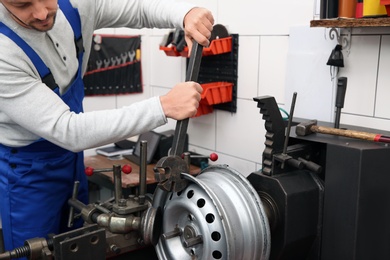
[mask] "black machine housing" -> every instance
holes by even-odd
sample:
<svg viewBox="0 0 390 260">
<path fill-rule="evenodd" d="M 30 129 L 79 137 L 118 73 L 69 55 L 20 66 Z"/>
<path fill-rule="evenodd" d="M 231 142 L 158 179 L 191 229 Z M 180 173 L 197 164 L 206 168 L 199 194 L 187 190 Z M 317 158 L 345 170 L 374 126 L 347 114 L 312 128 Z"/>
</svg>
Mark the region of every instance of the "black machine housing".
<svg viewBox="0 0 390 260">
<path fill-rule="evenodd" d="M 265 207 L 271 228 L 271 252 L 270 259 L 323 259 L 327 260 L 342 259 L 390 259 L 389 241 L 390 235 L 390 207 L 388 203 L 390 199 L 390 165 L 387 161 L 390 157 L 390 149 L 387 144 L 323 134 L 313 134 L 306 136 L 297 136 L 293 125 L 290 133 L 287 150 L 284 154 L 283 147 L 286 128 L 273 97 L 266 96 L 255 98 L 265 121 L 266 133 L 265 149 L 263 155 L 263 169 L 248 176 L 250 182 L 257 191 Z M 341 127 L 362 131 L 389 134 L 382 131 L 345 125 Z M 289 160 L 296 160 L 303 163 L 289 163 Z M 296 125 L 304 120 L 294 120 Z"/>
</svg>

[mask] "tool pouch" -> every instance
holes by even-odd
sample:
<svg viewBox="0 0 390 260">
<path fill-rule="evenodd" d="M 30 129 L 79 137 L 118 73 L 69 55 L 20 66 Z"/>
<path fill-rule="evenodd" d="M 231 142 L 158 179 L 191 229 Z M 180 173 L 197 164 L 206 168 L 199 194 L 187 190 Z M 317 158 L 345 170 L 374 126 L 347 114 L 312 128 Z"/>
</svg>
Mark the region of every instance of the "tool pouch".
<svg viewBox="0 0 390 260">
<path fill-rule="evenodd" d="M 342 50 L 342 46 L 338 44 L 337 44 L 335 48 L 333 49 L 329 58 L 327 62 L 327 65 L 338 67 L 344 67 L 344 63 Z"/>
<path fill-rule="evenodd" d="M 102 95 L 112 95 L 134 93 L 138 93 L 142 92 L 141 59 L 141 54 L 140 47 L 141 40 L 140 36 L 111 36 L 95 34 L 92 44 L 91 52 L 88 64 L 87 71 L 84 76 L 85 92 L 85 96 Z"/>
</svg>

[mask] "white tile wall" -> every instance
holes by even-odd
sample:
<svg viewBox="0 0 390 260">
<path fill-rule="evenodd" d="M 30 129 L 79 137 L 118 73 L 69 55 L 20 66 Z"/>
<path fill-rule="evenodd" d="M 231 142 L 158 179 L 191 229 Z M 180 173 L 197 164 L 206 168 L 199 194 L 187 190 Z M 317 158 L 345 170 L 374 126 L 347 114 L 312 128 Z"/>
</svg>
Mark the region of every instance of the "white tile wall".
<svg viewBox="0 0 390 260">
<path fill-rule="evenodd" d="M 237 114 L 221 111 L 191 119 L 188 131 L 190 138 L 190 150 L 206 154 L 216 151 L 220 155 L 218 163 L 227 164 L 246 175 L 261 168 L 261 157 L 264 146 L 265 135 L 264 122 L 253 97 L 265 95 L 274 96 L 279 104 L 289 110 L 293 91 L 298 92 L 295 116 L 329 121 L 333 121 L 335 90 L 335 86 L 330 77 L 330 69 L 326 62 L 337 41 L 329 39 L 328 33 L 329 29 L 319 28 L 309 28 L 310 21 L 313 17 L 314 0 L 288 1 L 245 0 L 237 1 L 209 0 L 183 0 L 207 7 L 214 13 L 216 23 L 224 24 L 230 32 L 239 34 L 238 98 Z M 339 76 L 348 76 L 347 95 L 341 117 L 341 123 L 370 127 L 390 131 L 390 111 L 389 106 L 390 86 L 390 32 L 389 28 L 378 28 L 362 29 L 353 29 L 350 54 L 345 56 L 345 68 L 340 69 Z M 86 98 L 85 103 L 86 111 L 121 106 L 151 96 L 164 94 L 177 83 L 185 79 L 185 58 L 169 57 L 157 49 L 162 38 L 168 31 L 155 29 L 132 30 L 116 29 L 115 33 L 142 34 L 142 68 L 144 87 L 144 94 L 110 97 Z M 176 122 L 170 119 L 168 124 L 157 129 L 161 131 L 175 128 Z"/>
<path fill-rule="evenodd" d="M 390 79 L 389 75 L 390 67 L 390 36 L 385 34 L 382 38 L 380 48 L 379 66 L 377 87 L 375 108 L 374 113 L 375 117 L 390 118 L 389 100 L 390 94 Z"/>
<path fill-rule="evenodd" d="M 288 34 L 289 28 L 292 24 L 307 24 L 309 20 L 313 17 L 313 0 L 287 1 L 248 0 L 240 1 L 223 1 L 219 0 L 218 19 L 221 23 L 229 25 L 231 32 L 238 33 L 244 35 L 273 35 Z"/>
<path fill-rule="evenodd" d="M 351 41 L 352 45 L 351 51 L 349 55 L 345 55 L 344 59 L 345 67 L 340 70 L 340 76 L 346 76 L 348 79 L 345 100 L 345 105 L 343 109 L 345 113 L 359 114 L 369 116 L 374 116 L 374 109 L 376 88 L 378 65 L 380 40 L 380 36 L 376 35 L 371 35 L 369 36 L 353 36 Z"/>
<path fill-rule="evenodd" d="M 259 82 L 258 78 L 259 72 L 260 48 L 260 36 L 239 36 L 238 76 L 238 80 L 237 85 L 238 85 L 237 92 L 238 98 L 250 99 L 258 95 L 258 88 Z"/>
<path fill-rule="evenodd" d="M 260 45 L 260 63 L 258 69 L 259 80 L 258 95 L 260 96 L 265 95 L 269 95 L 274 96 L 278 103 L 284 103 L 284 92 L 286 81 L 286 67 L 288 48 L 288 36 L 261 36 Z M 244 63 L 243 67 L 246 67 Z"/>
<path fill-rule="evenodd" d="M 311 28 L 307 25 L 303 26 L 293 26 L 290 28 L 289 43 L 289 49 L 287 55 L 285 91 L 285 110 L 290 111 L 291 102 L 294 92 L 297 92 L 297 98 L 294 116 L 304 118 L 315 118 L 322 121 L 331 121 L 331 113 L 334 105 L 334 89 L 332 83 L 330 71 L 330 67 L 326 64 L 333 48 L 338 44 L 335 40 L 331 40 L 326 36 L 327 30 L 323 28 Z"/>
<path fill-rule="evenodd" d="M 199 117 L 190 119 L 190 123 L 188 131 L 189 137 L 190 139 L 190 143 L 202 148 L 216 151 L 216 134 L 217 136 L 216 127 L 216 111 L 215 113 L 203 115 Z"/>
<path fill-rule="evenodd" d="M 183 81 L 183 75 L 185 72 L 182 68 L 182 64 L 186 59 L 182 57 L 171 56 L 167 56 L 163 51 L 159 50 L 159 46 L 162 40 L 162 36 L 154 36 L 150 38 L 150 53 L 151 57 L 149 67 L 150 65 L 150 75 L 151 73 L 150 82 L 151 86 L 155 86 L 172 87 L 179 82 Z"/>
<path fill-rule="evenodd" d="M 237 113 L 231 113 L 223 111 L 217 111 L 216 142 L 216 150 L 226 154 L 257 163 L 261 163 L 261 159 L 265 137 L 264 121 L 262 119 L 262 115 L 258 112 L 261 111 L 257 107 L 257 102 L 252 100 L 238 99 L 237 104 Z"/>
</svg>

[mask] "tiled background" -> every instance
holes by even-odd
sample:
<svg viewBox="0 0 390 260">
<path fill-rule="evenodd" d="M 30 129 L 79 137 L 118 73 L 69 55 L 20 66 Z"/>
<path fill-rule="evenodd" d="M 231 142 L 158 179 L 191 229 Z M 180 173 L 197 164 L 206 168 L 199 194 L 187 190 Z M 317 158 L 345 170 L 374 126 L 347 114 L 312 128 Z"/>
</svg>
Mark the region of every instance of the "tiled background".
<svg viewBox="0 0 390 260">
<path fill-rule="evenodd" d="M 336 43 L 336 39 L 330 40 L 329 29 L 309 27 L 315 8 L 314 0 L 287 1 L 243 0 L 239 1 L 207 0 L 192 0 L 192 2 L 208 8 L 213 12 L 217 23 L 225 25 L 231 33 L 239 34 L 238 96 L 237 105 L 237 113 L 215 110 L 214 113 L 191 119 L 188 131 L 191 151 L 207 154 L 216 151 L 219 155 L 218 163 L 229 165 L 245 175 L 261 168 L 261 159 L 264 146 L 265 135 L 264 122 L 253 97 L 267 95 L 274 96 L 280 106 L 289 111 L 292 93 L 297 91 L 298 97 L 294 116 L 329 121 L 334 121 L 335 82 L 331 80 L 330 67 L 325 64 Z M 384 130 L 390 129 L 390 112 L 388 102 L 390 95 L 390 30 L 386 28 L 358 28 L 352 30 L 351 45 L 349 54 L 344 51 L 344 59 L 345 67 L 340 69 L 338 76 L 348 76 L 347 94 L 341 117 L 341 123 L 363 126 Z M 147 29 L 138 30 L 117 29 L 101 31 L 106 33 L 142 35 L 142 70 L 145 93 L 113 97 L 89 97 L 85 99 L 85 111 L 119 107 L 151 96 L 165 94 L 172 86 L 185 79 L 185 58 L 167 56 L 158 48 L 162 38 L 169 30 Z M 176 122 L 171 119 L 168 124 L 155 130 L 162 131 L 175 128 Z M 87 154 L 94 153 L 90 149 Z"/>
</svg>

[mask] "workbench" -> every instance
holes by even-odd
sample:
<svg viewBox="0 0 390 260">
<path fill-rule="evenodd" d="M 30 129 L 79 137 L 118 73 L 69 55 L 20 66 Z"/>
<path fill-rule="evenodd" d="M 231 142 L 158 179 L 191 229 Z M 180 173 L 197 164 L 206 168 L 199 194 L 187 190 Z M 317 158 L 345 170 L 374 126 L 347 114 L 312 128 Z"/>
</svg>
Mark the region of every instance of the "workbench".
<svg viewBox="0 0 390 260">
<path fill-rule="evenodd" d="M 91 156 L 85 156 L 84 161 L 85 167 L 91 167 L 96 170 L 107 168 L 111 168 L 115 165 L 130 165 L 132 169 L 131 174 L 122 174 L 122 187 L 123 195 L 126 196 L 137 193 L 137 188 L 139 185 L 139 180 L 140 166 L 122 157 L 118 159 L 114 160 L 108 157 L 101 155 L 95 155 Z M 110 192 L 114 192 L 113 172 L 95 172 L 92 176 L 88 176 L 88 180 L 90 183 L 90 190 L 91 192 L 102 187 L 107 188 Z M 154 173 L 155 163 L 147 165 L 146 175 L 147 175 L 146 183 L 147 185 L 147 193 L 153 193 L 157 185 L 157 181 L 155 180 Z M 190 174 L 195 175 L 200 172 L 200 168 L 191 164 L 190 169 Z M 97 200 L 102 199 L 101 196 Z M 92 199 L 90 196 L 90 202 Z"/>
</svg>

